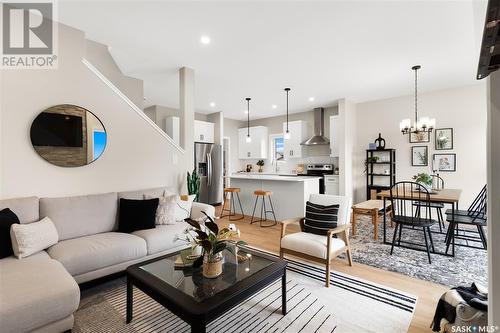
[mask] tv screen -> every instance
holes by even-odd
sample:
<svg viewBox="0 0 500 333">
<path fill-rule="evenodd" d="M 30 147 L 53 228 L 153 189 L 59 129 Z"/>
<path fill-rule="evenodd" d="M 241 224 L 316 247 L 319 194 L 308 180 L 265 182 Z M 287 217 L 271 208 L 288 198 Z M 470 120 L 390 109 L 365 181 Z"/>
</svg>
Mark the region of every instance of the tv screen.
<svg viewBox="0 0 500 333">
<path fill-rule="evenodd" d="M 34 121 L 31 128 L 31 141 L 34 146 L 52 146 L 75 147 L 83 147 L 82 117 L 78 116 L 68 115 L 53 113 L 41 112 Z"/>
</svg>

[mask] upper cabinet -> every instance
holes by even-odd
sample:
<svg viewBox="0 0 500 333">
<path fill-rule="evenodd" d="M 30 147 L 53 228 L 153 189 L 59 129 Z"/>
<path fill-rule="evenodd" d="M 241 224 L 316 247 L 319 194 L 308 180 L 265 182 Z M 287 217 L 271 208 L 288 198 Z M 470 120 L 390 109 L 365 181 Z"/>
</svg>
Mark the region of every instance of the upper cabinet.
<svg viewBox="0 0 500 333">
<path fill-rule="evenodd" d="M 251 141 L 246 143 L 247 133 L 247 128 L 239 128 L 238 133 L 239 138 L 238 153 L 239 159 L 267 159 L 268 147 L 268 128 L 263 126 L 255 126 L 250 128 L 250 133 Z"/>
<path fill-rule="evenodd" d="M 333 157 L 338 157 L 340 154 L 340 139 L 342 134 L 341 131 L 340 121 L 339 116 L 331 116 L 330 119 L 330 156 Z"/>
<path fill-rule="evenodd" d="M 214 143 L 214 123 L 207 122 L 203 121 L 195 120 L 194 123 L 194 141 L 197 142 L 210 143 Z"/>
<path fill-rule="evenodd" d="M 305 157 L 304 145 L 302 147 L 301 143 L 308 139 L 307 122 L 301 120 L 289 122 L 288 128 L 290 133 L 290 138 L 284 140 L 284 159 L 296 158 L 300 158 Z M 286 130 L 286 121 L 283 125 L 283 134 Z"/>
</svg>

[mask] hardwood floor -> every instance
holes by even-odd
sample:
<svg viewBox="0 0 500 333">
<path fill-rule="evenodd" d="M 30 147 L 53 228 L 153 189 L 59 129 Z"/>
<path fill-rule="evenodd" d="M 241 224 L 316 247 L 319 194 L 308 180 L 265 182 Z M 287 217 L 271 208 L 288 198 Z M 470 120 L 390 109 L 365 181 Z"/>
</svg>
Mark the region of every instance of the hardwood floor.
<svg viewBox="0 0 500 333">
<path fill-rule="evenodd" d="M 408 332 L 431 332 L 430 325 L 436 305 L 440 297 L 447 289 L 445 286 L 417 279 L 401 274 L 387 271 L 362 264 L 354 263 L 352 267 L 348 266 L 345 260 L 334 260 L 333 265 L 333 269 L 377 283 L 395 288 L 418 296 L 417 306 Z M 230 223 L 235 223 L 241 232 L 241 239 L 245 241 L 252 246 L 278 254 L 279 250 L 280 228 L 280 223 L 276 226 L 267 228 L 261 228 L 256 224 L 250 225 L 250 218 L 246 217 L 245 219 L 237 221 L 229 221 L 226 217 L 218 220 L 218 224 L 226 226 Z M 216 212 L 218 217 L 221 208 L 219 207 Z"/>
</svg>

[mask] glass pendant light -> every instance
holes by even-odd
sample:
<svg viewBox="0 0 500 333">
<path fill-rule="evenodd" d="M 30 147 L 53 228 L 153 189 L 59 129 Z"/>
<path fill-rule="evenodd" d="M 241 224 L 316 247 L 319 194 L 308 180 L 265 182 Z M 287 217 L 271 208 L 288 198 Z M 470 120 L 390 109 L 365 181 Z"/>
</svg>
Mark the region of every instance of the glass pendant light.
<svg viewBox="0 0 500 333">
<path fill-rule="evenodd" d="M 251 142 L 250 130 L 249 113 L 250 115 L 249 109 L 249 105 L 251 98 L 246 97 L 247 105 L 247 131 L 246 142 L 249 143 Z"/>
<path fill-rule="evenodd" d="M 290 88 L 285 88 L 286 94 L 286 129 L 284 135 L 284 139 L 288 140 L 289 138 L 290 140 L 289 122 L 289 103 L 288 101 Z"/>
</svg>

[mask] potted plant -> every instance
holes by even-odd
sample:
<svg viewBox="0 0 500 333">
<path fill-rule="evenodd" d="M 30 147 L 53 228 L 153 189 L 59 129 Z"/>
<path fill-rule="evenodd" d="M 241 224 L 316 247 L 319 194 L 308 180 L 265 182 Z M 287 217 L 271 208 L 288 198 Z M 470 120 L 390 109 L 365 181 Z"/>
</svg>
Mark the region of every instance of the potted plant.
<svg viewBox="0 0 500 333">
<path fill-rule="evenodd" d="M 424 186 L 424 187 L 430 191 L 432 188 L 433 179 L 432 178 L 429 174 L 425 173 L 420 173 L 418 174 L 413 176 L 412 179 L 416 182 Z"/>
<path fill-rule="evenodd" d="M 203 249 L 203 255 L 198 258 L 193 264 L 193 267 L 203 266 L 203 276 L 207 278 L 217 278 L 222 272 L 222 268 L 223 262 L 222 251 L 226 249 L 230 251 L 233 249 L 227 245 L 232 241 L 231 238 L 235 237 L 239 237 L 239 229 L 231 230 L 227 228 L 220 229 L 213 219 L 204 212 L 203 213 L 206 217 L 205 221 L 202 225 L 199 222 L 189 218 L 184 220 L 192 227 L 186 233 L 194 232 L 193 242 L 198 245 Z M 235 243 L 236 246 L 246 245 L 247 244 L 240 240 Z"/>
<path fill-rule="evenodd" d="M 187 172 L 187 184 L 188 194 L 191 195 L 195 195 L 195 201 L 199 201 L 200 178 L 196 171 L 196 169 L 194 169 L 192 173 Z"/>
<path fill-rule="evenodd" d="M 367 173 L 368 171 L 368 167 L 370 163 L 375 163 L 379 161 L 379 156 L 371 156 L 373 157 L 368 157 L 365 161 L 365 168 L 364 172 Z"/>
<path fill-rule="evenodd" d="M 256 163 L 259 167 L 258 172 L 263 172 L 264 160 L 260 160 Z"/>
</svg>

